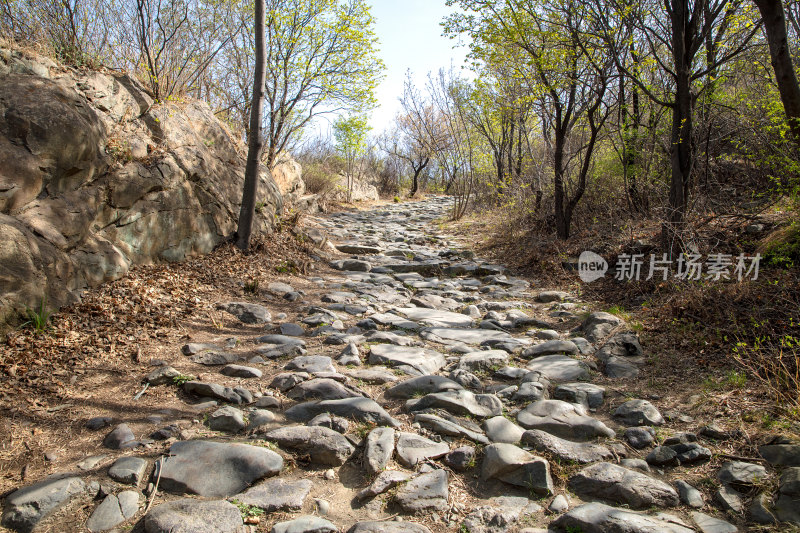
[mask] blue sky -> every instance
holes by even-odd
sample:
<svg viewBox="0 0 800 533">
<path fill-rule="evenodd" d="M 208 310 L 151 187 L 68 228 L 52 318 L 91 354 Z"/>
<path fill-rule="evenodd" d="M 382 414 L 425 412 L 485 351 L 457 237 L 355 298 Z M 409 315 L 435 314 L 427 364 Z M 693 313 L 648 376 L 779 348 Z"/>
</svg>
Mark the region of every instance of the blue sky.
<svg viewBox="0 0 800 533">
<path fill-rule="evenodd" d="M 465 47 L 453 48 L 456 42 L 442 35 L 441 20 L 455 9 L 445 5 L 445 0 L 371 0 L 372 12 L 376 20 L 376 33 L 380 41 L 380 54 L 386 66 L 386 78 L 377 90 L 376 95 L 381 107 L 373 111 L 371 122 L 373 134 L 378 134 L 389 125 L 400 108 L 398 99 L 402 94 L 406 71 L 411 68 L 418 86 L 424 85 L 428 72 L 437 72 L 441 67 L 448 68 L 452 64 L 460 70 L 467 52 Z"/>
<path fill-rule="evenodd" d="M 428 72 L 437 72 L 441 68 L 449 68 L 451 63 L 460 70 L 468 50 L 464 47 L 454 47 L 457 42 L 442 35 L 441 21 L 455 9 L 445 5 L 445 0 L 369 0 L 376 23 L 375 31 L 379 41 L 379 53 L 386 66 L 385 78 L 375 93 L 380 106 L 372 112 L 370 123 L 372 128 L 371 135 L 378 135 L 390 125 L 400 108 L 398 98 L 402 95 L 406 72 L 411 69 L 417 86 L 424 86 Z M 325 120 L 319 127 L 322 132 L 330 127 Z M 334 117 L 328 117 L 328 121 L 332 122 Z"/>
</svg>

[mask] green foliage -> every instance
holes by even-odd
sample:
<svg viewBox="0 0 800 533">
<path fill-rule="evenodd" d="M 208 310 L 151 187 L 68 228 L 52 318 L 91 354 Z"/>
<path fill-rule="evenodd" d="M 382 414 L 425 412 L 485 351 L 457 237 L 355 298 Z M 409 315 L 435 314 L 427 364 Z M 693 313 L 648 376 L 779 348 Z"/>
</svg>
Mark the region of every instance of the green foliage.
<svg viewBox="0 0 800 533">
<path fill-rule="evenodd" d="M 191 375 L 186 375 L 180 374 L 182 375 L 174 376 L 172 379 L 172 383 L 177 386 L 181 386 L 186 383 L 195 379 L 195 376 Z"/>
<path fill-rule="evenodd" d="M 275 266 L 275 270 L 279 273 L 296 274 L 298 271 L 298 266 L 294 260 L 286 260 Z"/>
<path fill-rule="evenodd" d="M 257 506 L 246 504 L 238 500 L 233 499 L 232 502 L 239 510 L 243 519 L 258 517 L 264 515 L 265 511 Z"/>
<path fill-rule="evenodd" d="M 38 309 L 33 309 L 29 307 L 26 307 L 25 315 L 27 319 L 22 325 L 22 327 L 30 327 L 35 333 L 40 334 L 45 333 L 50 328 L 49 321 L 52 313 L 46 310 L 46 298 L 42 298 Z"/>
<path fill-rule="evenodd" d="M 795 221 L 791 225 L 782 235 L 780 239 L 774 242 L 769 245 L 763 258 L 767 264 L 780 268 L 789 269 L 800 265 L 800 223 Z"/>
</svg>

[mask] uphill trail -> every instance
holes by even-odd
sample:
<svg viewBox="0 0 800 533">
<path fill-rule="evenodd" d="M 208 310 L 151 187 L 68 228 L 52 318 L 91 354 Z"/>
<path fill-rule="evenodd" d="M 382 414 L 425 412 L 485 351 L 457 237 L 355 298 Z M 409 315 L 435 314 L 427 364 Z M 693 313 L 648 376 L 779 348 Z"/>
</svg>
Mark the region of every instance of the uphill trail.
<svg viewBox="0 0 800 533">
<path fill-rule="evenodd" d="M 759 447 L 760 457 L 730 458 L 719 452 L 735 432 L 661 405 L 658 394 L 634 394 L 647 388 L 638 383 L 648 349 L 626 322 L 565 291 L 544 290 L 463 248 L 436 223 L 452 205 L 448 197 L 314 216 L 309 236 L 337 252 L 305 269 L 287 263 L 280 279 L 263 286 L 246 280 L 217 301 L 202 302 L 186 313 L 192 332 L 164 336 L 156 354 L 145 348 L 135 372 L 118 372 L 114 379 L 120 386 L 114 402 L 88 404 L 90 379 L 70 401 L 78 418 L 73 455 L 66 451 L 4 495 L 2 525 L 8 531 L 135 531 L 151 533 L 231 532 L 322 533 L 536 532 L 727 532 L 752 530 L 790 531 L 793 526 L 775 521 L 800 522 L 800 445 L 780 436 Z"/>
</svg>

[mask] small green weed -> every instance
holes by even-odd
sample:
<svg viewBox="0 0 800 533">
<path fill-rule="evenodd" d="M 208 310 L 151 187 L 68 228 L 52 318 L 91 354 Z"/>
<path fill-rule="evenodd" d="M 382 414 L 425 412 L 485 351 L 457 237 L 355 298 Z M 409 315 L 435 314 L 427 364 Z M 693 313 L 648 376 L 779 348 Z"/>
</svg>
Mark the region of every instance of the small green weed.
<svg viewBox="0 0 800 533">
<path fill-rule="evenodd" d="M 232 502 L 239 510 L 243 519 L 258 517 L 264 515 L 265 511 L 257 506 L 251 505 L 246 504 L 237 500 L 232 500 Z"/>
<path fill-rule="evenodd" d="M 621 306 L 617 305 L 613 305 L 607 309 L 608 313 L 618 316 L 624 320 L 629 321 L 631 317 L 630 313 Z"/>
<path fill-rule="evenodd" d="M 34 330 L 34 332 L 38 334 L 45 333 L 49 328 L 49 321 L 51 314 L 46 308 L 46 298 L 42 298 L 40 305 L 38 310 L 32 309 L 27 306 L 25 314 L 28 320 L 23 323 L 22 327 L 29 327 Z"/>
<path fill-rule="evenodd" d="M 195 379 L 195 376 L 189 375 L 177 375 L 179 376 L 174 376 L 172 379 L 172 383 L 177 386 L 181 386 L 186 383 Z"/>
</svg>

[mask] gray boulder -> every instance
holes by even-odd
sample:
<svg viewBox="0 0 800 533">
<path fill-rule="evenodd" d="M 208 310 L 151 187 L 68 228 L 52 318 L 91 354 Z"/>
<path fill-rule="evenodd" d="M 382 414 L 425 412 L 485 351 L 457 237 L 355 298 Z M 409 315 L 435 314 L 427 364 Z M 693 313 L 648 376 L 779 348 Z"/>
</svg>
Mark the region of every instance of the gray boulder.
<svg viewBox="0 0 800 533">
<path fill-rule="evenodd" d="M 583 362 L 569 356 L 563 355 L 545 355 L 532 360 L 525 367 L 530 371 L 539 372 L 551 381 L 558 382 L 584 380 L 589 379 L 589 367 Z"/>
<path fill-rule="evenodd" d="M 236 433 L 244 429 L 247 425 L 244 419 L 244 413 L 238 409 L 228 406 L 219 409 L 215 411 L 209 416 L 208 421 L 209 428 L 214 431 L 219 431 Z"/>
<path fill-rule="evenodd" d="M 139 493 L 132 491 L 124 491 L 117 496 L 112 494 L 108 495 L 93 512 L 86 524 L 86 528 L 92 533 L 110 530 L 133 516 L 139 510 Z"/>
<path fill-rule="evenodd" d="M 434 471 L 417 476 L 398 488 L 395 496 L 395 500 L 402 510 L 410 513 L 421 512 L 446 511 L 449 507 L 448 502 L 449 490 L 448 475 L 445 470 L 434 470 Z"/>
<path fill-rule="evenodd" d="M 568 484 L 570 490 L 583 497 L 593 497 L 621 504 L 626 504 L 635 509 L 645 508 L 653 506 L 662 507 L 672 507 L 679 504 L 679 498 L 677 492 L 670 486 L 663 482 L 639 472 L 634 471 L 611 463 L 602 462 L 588 466 L 570 478 Z"/>
<path fill-rule="evenodd" d="M 622 423 L 629 426 L 660 425 L 664 423 L 664 418 L 656 408 L 649 402 L 645 400 L 633 399 L 622 404 L 613 412 L 613 417 Z"/>
<path fill-rule="evenodd" d="M 385 396 L 389 398 L 407 399 L 414 397 L 420 397 L 430 393 L 451 391 L 464 389 L 460 384 L 444 376 L 432 375 L 425 375 L 412 378 L 401 382 L 391 387 L 385 391 Z"/>
<path fill-rule="evenodd" d="M 283 511 L 293 511 L 300 510 L 313 485 L 312 481 L 307 479 L 295 480 L 290 480 L 278 478 L 274 478 L 249 488 L 245 491 L 230 498 L 246 505 L 251 505 L 259 508 L 268 513 Z"/>
<path fill-rule="evenodd" d="M 582 406 L 557 400 L 542 400 L 531 404 L 517 414 L 517 418 L 520 425 L 528 429 L 538 429 L 563 438 L 587 440 L 597 437 L 613 438 L 616 433 L 600 421 L 587 415 L 585 410 Z"/>
<path fill-rule="evenodd" d="M 481 475 L 483 480 L 497 479 L 513 485 L 523 487 L 541 495 L 548 495 L 553 493 L 553 486 L 548 463 L 545 459 L 533 455 L 511 444 L 497 443 L 485 447 Z"/>
<path fill-rule="evenodd" d="M 427 375 L 434 374 L 442 368 L 446 362 L 444 357 L 441 353 L 425 348 L 409 346 L 400 346 L 389 344 L 380 344 L 372 346 L 370 350 L 369 363 L 373 365 L 385 364 L 386 365 L 400 367 L 406 367 L 421 375 Z"/>
<path fill-rule="evenodd" d="M 498 416 L 484 420 L 483 427 L 487 437 L 494 443 L 501 443 L 518 444 L 520 441 L 525 430 L 503 416 Z"/>
<path fill-rule="evenodd" d="M 456 415 L 468 415 L 482 418 L 500 415 L 502 411 L 502 403 L 497 396 L 488 394 L 475 394 L 466 390 L 457 390 L 438 393 L 428 394 L 418 399 L 407 400 L 405 406 L 407 411 L 417 411 L 430 408 L 440 408 Z"/>
<path fill-rule="evenodd" d="M 414 468 L 417 464 L 426 460 L 440 458 L 450 451 L 450 447 L 446 443 L 438 442 L 438 443 L 414 433 L 399 432 L 396 445 L 396 455 L 399 463 L 409 468 Z"/>
<path fill-rule="evenodd" d="M 212 531 L 216 533 L 245 533 L 246 531 L 239 509 L 234 505 L 225 501 L 203 501 L 191 499 L 182 499 L 161 504 L 152 508 L 144 518 L 144 528 L 146 533 L 207 533 Z"/>
<path fill-rule="evenodd" d="M 261 324 L 271 322 L 271 314 L 266 308 L 260 305 L 246 302 L 230 302 L 217 304 L 217 308 L 225 311 L 231 314 L 244 323 L 249 324 Z"/>
<path fill-rule="evenodd" d="M 356 522 L 346 533 L 430 533 L 430 530 L 422 524 L 406 521 L 399 522 L 395 521 L 387 521 L 382 520 L 378 521 L 370 521 Z"/>
<path fill-rule="evenodd" d="M 565 340 L 550 340 L 524 349 L 521 355 L 526 358 L 534 358 L 546 355 L 562 354 L 575 355 L 579 353 L 578 347 L 573 342 Z"/>
<path fill-rule="evenodd" d="M 108 471 L 109 477 L 121 483 L 137 485 L 143 478 L 148 465 L 148 460 L 138 457 L 121 457 L 115 461 Z"/>
<path fill-rule="evenodd" d="M 538 452 L 543 452 L 563 460 L 584 464 L 614 459 L 614 455 L 610 449 L 599 444 L 582 442 L 573 442 L 536 429 L 523 432 L 521 438 L 522 442 L 529 445 Z"/>
<path fill-rule="evenodd" d="M 355 449 L 344 436 L 330 428 L 319 426 L 292 426 L 274 429 L 264 434 L 264 439 L 276 442 L 280 446 L 301 453 L 310 455 L 311 461 L 316 463 L 333 466 L 340 466 L 351 456 Z"/>
<path fill-rule="evenodd" d="M 77 496 L 83 493 L 86 487 L 84 481 L 77 477 L 71 477 L 67 475 L 57 475 L 43 480 L 13 492 L 6 497 L 2 521 L 2 526 L 24 533 L 30 533 L 41 520 L 45 518 Z"/>
<path fill-rule="evenodd" d="M 309 402 L 298 404 L 286 410 L 285 415 L 288 419 L 301 422 L 305 422 L 324 412 L 359 421 L 394 427 L 399 427 L 400 423 L 389 415 L 383 408 L 370 398 L 357 397 L 338 400 L 327 400 L 316 402 Z"/>
<path fill-rule="evenodd" d="M 366 438 L 363 455 L 364 459 L 364 468 L 371 474 L 377 474 L 383 471 L 394 453 L 395 443 L 395 430 L 391 428 L 381 427 L 377 427 L 370 431 Z"/>
<path fill-rule="evenodd" d="M 579 531 L 583 533 L 693 533 L 693 529 L 685 525 L 679 518 L 664 514 L 652 516 L 595 502 L 584 504 L 566 513 L 551 523 L 550 527 L 554 531 L 560 533 L 564 532 Z"/>
<path fill-rule="evenodd" d="M 276 453 L 263 447 L 234 443 L 223 443 L 195 440 L 177 442 L 171 445 L 169 456 L 156 462 L 154 477 L 158 477 L 158 471 L 161 470 L 160 488 L 168 492 L 180 494 L 196 494 L 203 497 L 215 498 L 226 497 L 240 492 L 257 480 L 278 474 L 283 466 L 283 459 Z"/>
</svg>

